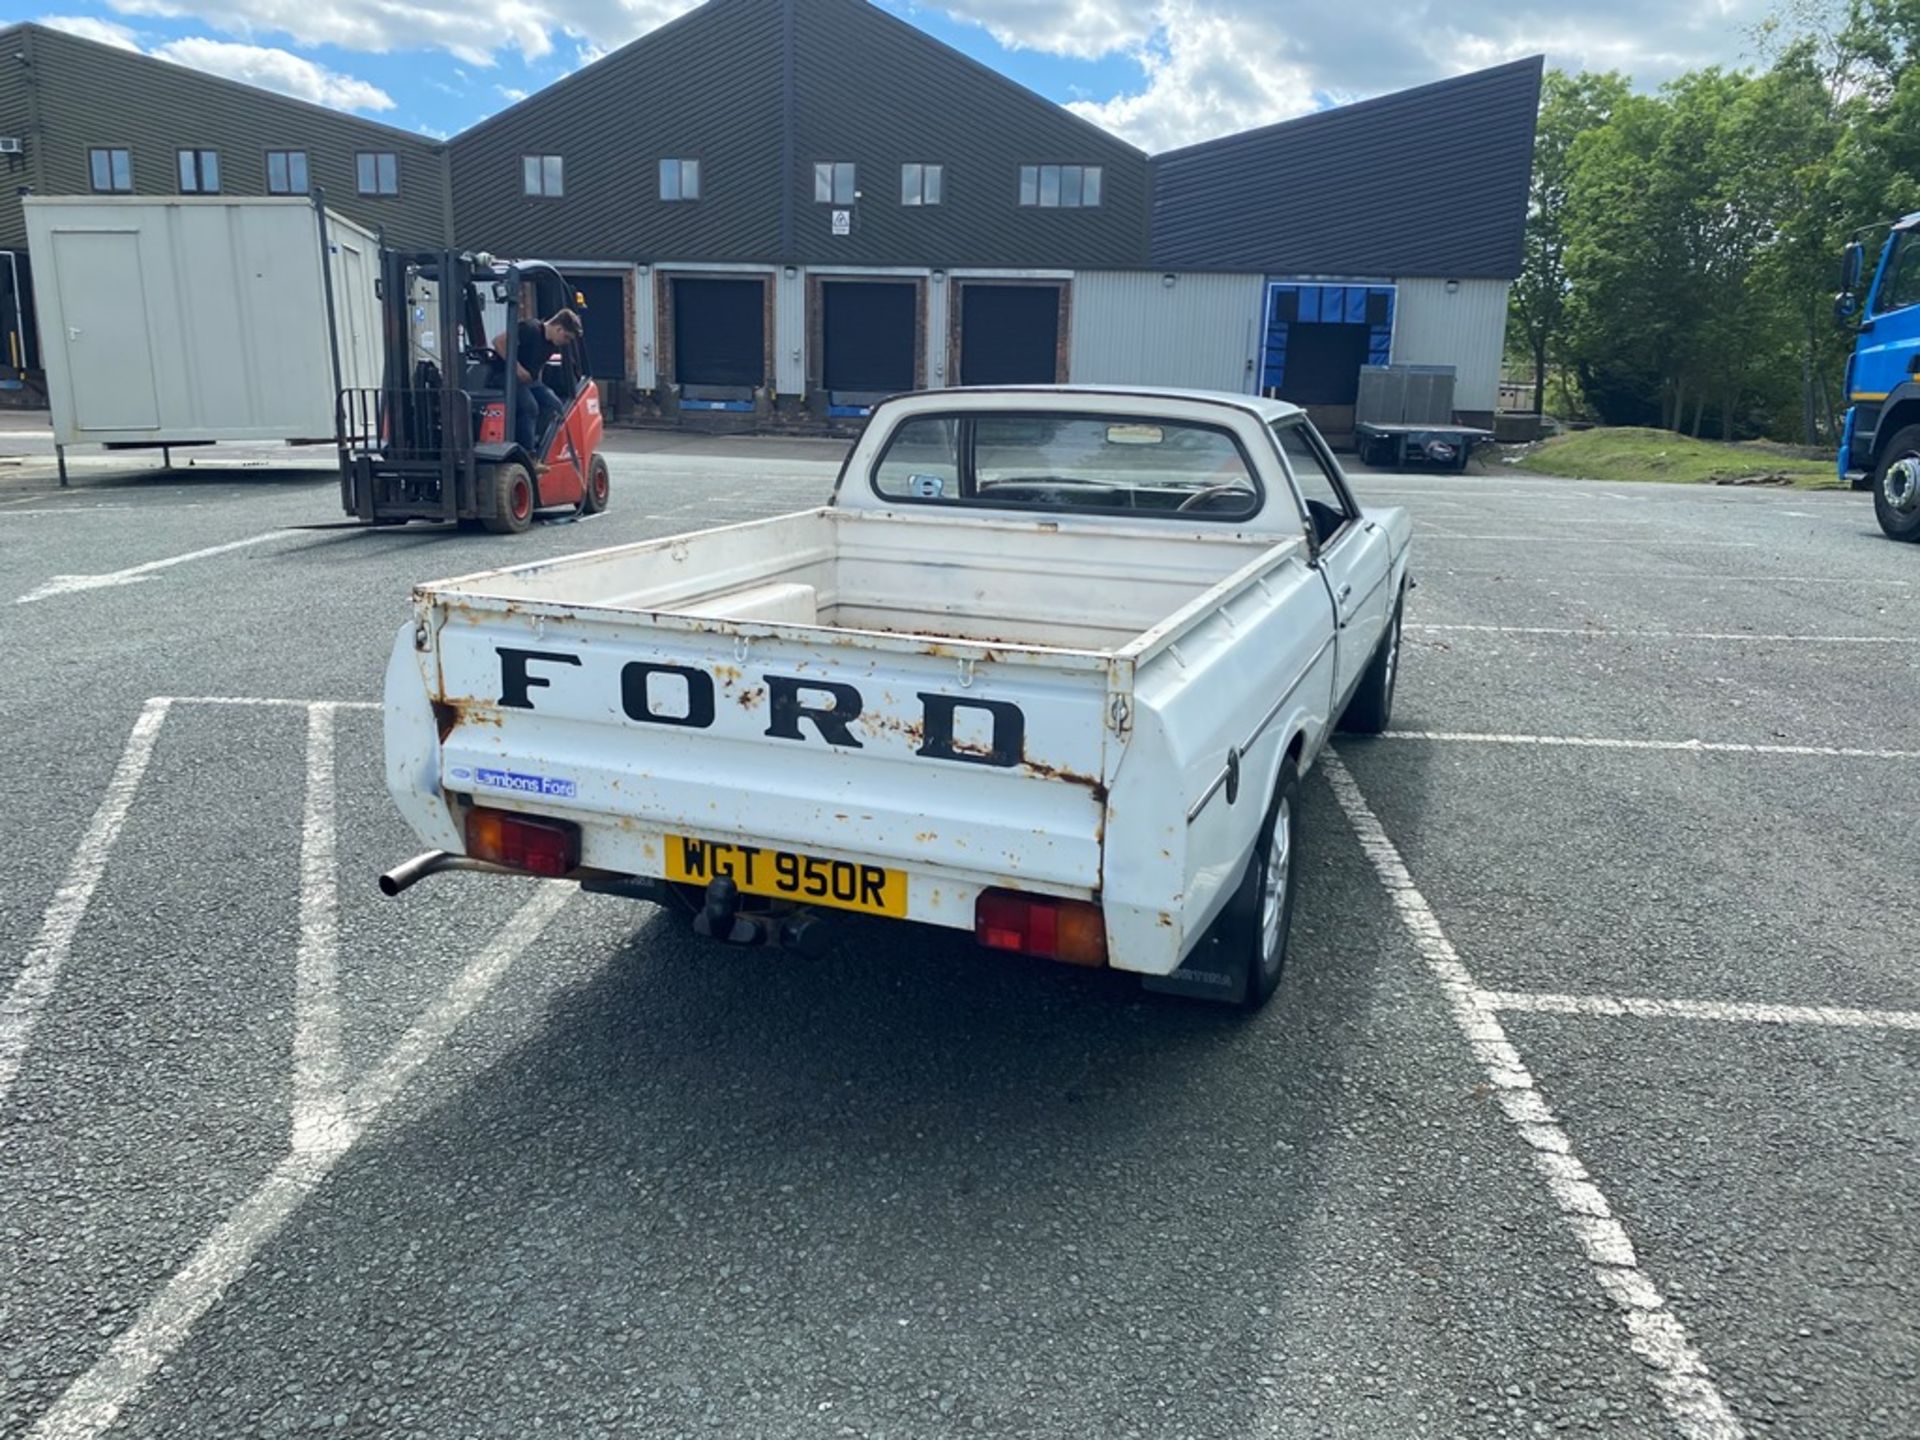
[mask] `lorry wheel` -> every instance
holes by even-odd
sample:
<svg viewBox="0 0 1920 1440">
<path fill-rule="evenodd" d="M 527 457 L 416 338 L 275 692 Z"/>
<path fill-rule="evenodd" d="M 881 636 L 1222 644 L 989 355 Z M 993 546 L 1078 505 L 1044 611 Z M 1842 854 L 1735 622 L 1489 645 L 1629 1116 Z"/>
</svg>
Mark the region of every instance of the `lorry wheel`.
<svg viewBox="0 0 1920 1440">
<path fill-rule="evenodd" d="M 522 463 L 509 461 L 494 466 L 491 481 L 494 498 L 493 515 L 482 517 L 485 528 L 494 533 L 521 533 L 531 527 L 535 497 L 532 475 Z"/>
<path fill-rule="evenodd" d="M 606 509 L 610 499 L 610 474 L 604 458 L 596 453 L 589 463 L 583 503 L 584 512 L 588 514 L 600 513 Z"/>
<path fill-rule="evenodd" d="M 1884 533 L 1895 540 L 1920 543 L 1920 424 L 1903 428 L 1892 437 L 1875 468 L 1872 484 L 1876 517 Z"/>
<path fill-rule="evenodd" d="M 1288 951 L 1298 858 L 1299 776 L 1293 759 L 1284 760 L 1265 824 L 1238 892 L 1230 903 L 1223 939 L 1236 965 L 1245 966 L 1246 982 L 1242 1004 L 1251 1011 L 1263 1006 L 1279 985 Z"/>
<path fill-rule="evenodd" d="M 1387 729 L 1390 721 L 1398 670 L 1404 602 L 1404 594 L 1396 604 L 1385 634 L 1338 724 L 1339 729 L 1352 733 L 1379 734 Z"/>
</svg>

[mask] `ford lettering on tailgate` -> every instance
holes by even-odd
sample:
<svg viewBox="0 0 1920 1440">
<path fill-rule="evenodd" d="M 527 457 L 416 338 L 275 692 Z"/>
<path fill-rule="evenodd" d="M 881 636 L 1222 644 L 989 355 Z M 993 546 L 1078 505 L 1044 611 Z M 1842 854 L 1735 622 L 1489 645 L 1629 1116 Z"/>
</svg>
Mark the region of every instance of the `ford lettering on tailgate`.
<svg viewBox="0 0 1920 1440">
<path fill-rule="evenodd" d="M 1019 766 L 1025 758 L 1025 715 L 1019 706 L 1007 701 L 916 692 L 921 708 L 918 756 L 1004 768 Z M 864 748 L 852 729 L 863 713 L 864 699 L 856 686 L 843 682 L 764 673 L 769 715 L 766 737 L 805 742 L 811 733 L 831 746 L 848 749 Z M 702 668 L 662 662 L 634 661 L 622 665 L 618 680 L 622 712 L 635 722 L 685 729 L 709 729 L 717 718 L 714 678 Z M 500 706 L 511 709 L 537 711 L 534 692 L 553 683 L 542 667 L 583 665 L 580 655 L 495 646 L 500 664 Z M 956 739 L 956 721 L 961 712 L 969 712 L 969 733 L 989 732 L 981 739 Z"/>
</svg>

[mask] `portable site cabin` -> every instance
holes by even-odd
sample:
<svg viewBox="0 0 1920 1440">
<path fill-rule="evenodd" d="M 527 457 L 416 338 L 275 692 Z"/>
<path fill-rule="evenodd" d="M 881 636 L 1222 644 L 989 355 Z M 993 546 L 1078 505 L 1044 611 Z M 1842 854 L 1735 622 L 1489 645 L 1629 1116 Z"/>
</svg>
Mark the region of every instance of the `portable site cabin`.
<svg viewBox="0 0 1920 1440">
<path fill-rule="evenodd" d="M 331 442 L 335 435 L 335 398 L 338 388 L 380 385 L 379 240 L 373 233 L 302 197 L 29 197 L 24 201 L 54 437 L 63 454 L 65 445 L 164 446 L 229 441 Z"/>
</svg>

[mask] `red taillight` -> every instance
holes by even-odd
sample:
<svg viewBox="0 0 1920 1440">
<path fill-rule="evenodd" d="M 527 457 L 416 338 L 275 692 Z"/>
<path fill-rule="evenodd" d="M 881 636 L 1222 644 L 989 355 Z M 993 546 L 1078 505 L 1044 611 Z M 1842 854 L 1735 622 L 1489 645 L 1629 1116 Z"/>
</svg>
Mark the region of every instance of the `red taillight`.
<svg viewBox="0 0 1920 1440">
<path fill-rule="evenodd" d="M 976 938 L 982 946 L 1085 966 L 1100 966 L 1106 962 L 1106 940 L 1103 914 L 1099 906 L 1088 902 L 1001 891 L 982 892 L 976 903 Z"/>
<path fill-rule="evenodd" d="M 568 822 L 536 818 L 485 808 L 474 808 L 469 812 L 466 825 L 467 851 L 471 857 L 540 875 L 557 876 L 568 874 L 579 866 L 580 836 L 578 827 Z"/>
</svg>

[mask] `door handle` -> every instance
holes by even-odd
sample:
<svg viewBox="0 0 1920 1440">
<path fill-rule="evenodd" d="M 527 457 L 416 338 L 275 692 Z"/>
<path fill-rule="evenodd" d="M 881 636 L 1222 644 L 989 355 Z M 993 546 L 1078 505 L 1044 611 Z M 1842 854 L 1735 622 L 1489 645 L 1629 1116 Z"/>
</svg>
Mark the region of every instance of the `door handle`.
<svg viewBox="0 0 1920 1440">
<path fill-rule="evenodd" d="M 1351 583 L 1342 585 L 1337 594 L 1337 599 L 1343 603 L 1351 596 L 1352 587 Z"/>
</svg>

